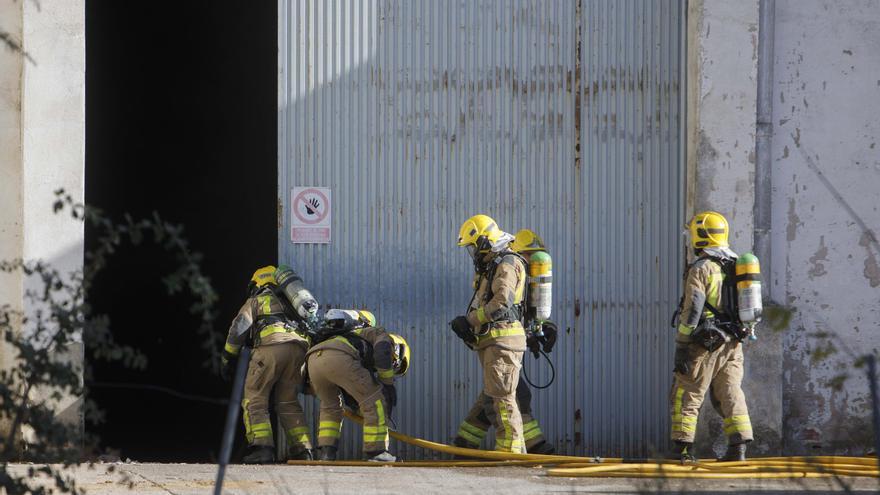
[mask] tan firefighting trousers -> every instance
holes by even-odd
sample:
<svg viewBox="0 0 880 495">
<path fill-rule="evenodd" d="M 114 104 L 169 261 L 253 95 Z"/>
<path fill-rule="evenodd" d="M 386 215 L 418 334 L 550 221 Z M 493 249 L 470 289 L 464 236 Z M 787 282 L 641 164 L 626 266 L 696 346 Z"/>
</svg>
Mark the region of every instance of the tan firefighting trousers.
<svg viewBox="0 0 880 495">
<path fill-rule="evenodd" d="M 319 349 L 308 356 L 308 373 L 311 384 L 320 401 L 318 440 L 318 446 L 337 446 L 341 431 L 343 412 L 341 404 L 341 390 L 345 391 L 356 400 L 363 418 L 363 452 L 374 453 L 388 450 L 389 440 L 386 418 L 387 405 L 382 392 L 383 388 L 357 358 L 344 351 L 333 349 Z"/>
<path fill-rule="evenodd" d="M 711 352 L 696 343 L 690 343 L 690 370 L 688 374 L 675 373 L 670 397 L 672 425 L 671 438 L 676 441 L 693 443 L 695 437 L 699 411 L 707 391 L 711 391 L 711 400 L 714 407 L 724 419 L 724 430 L 730 444 L 736 444 L 751 441 L 753 436 L 747 405 L 741 386 L 743 375 L 743 358 L 742 345 L 738 342 L 732 341 Z"/>
<path fill-rule="evenodd" d="M 305 347 L 300 343 L 288 341 L 288 342 L 261 345 L 254 349 L 246 376 L 242 406 L 246 437 L 250 445 L 274 446 L 273 437 L 268 408 L 270 393 L 275 389 L 273 400 L 278 418 L 286 431 L 290 453 L 312 448 L 307 425 L 302 407 L 298 399 L 298 393 L 302 383 L 301 369 L 306 351 Z"/>
<path fill-rule="evenodd" d="M 495 422 L 494 415 L 493 400 L 481 392 L 479 397 L 460 426 L 456 438 L 463 441 L 471 448 L 478 448 L 491 425 Z M 531 392 L 528 385 L 520 375 L 516 390 L 517 405 L 520 411 L 523 427 L 523 435 L 527 453 L 535 446 L 544 442 L 545 438 L 538 422 L 532 415 L 531 400 Z"/>
<path fill-rule="evenodd" d="M 486 416 L 495 428 L 496 438 L 495 449 L 499 451 L 525 453 L 525 446 L 523 432 L 523 420 L 516 400 L 516 388 L 522 363 L 523 351 L 516 351 L 493 345 L 476 350 L 483 372 L 483 390 L 468 414 L 468 418 L 484 410 L 484 401 L 491 401 L 491 407 L 487 409 Z M 480 430 L 484 436 L 486 431 L 475 427 L 472 431 L 465 427 L 465 432 L 470 433 L 471 437 L 465 437 L 468 441 L 476 440 L 477 445 L 481 439 Z M 465 424 L 471 425 L 466 418 Z"/>
</svg>

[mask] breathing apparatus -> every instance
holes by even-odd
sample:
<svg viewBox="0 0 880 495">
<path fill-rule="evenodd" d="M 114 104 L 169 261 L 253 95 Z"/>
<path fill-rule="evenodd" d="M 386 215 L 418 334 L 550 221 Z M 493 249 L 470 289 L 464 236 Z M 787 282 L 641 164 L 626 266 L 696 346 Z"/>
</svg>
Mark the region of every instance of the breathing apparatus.
<svg viewBox="0 0 880 495">
<path fill-rule="evenodd" d="M 526 228 L 517 232 L 511 245 L 512 250 L 523 257 L 526 261 L 528 275 L 527 292 L 524 298 L 523 323 L 527 333 L 527 345 L 536 360 L 543 355 L 551 369 L 551 377 L 548 383 L 542 386 L 538 386 L 531 382 L 524 367 L 523 370 L 524 378 L 529 385 L 538 389 L 548 388 L 555 380 L 555 368 L 548 355 L 552 350 L 557 340 L 558 330 L 555 324 L 550 319 L 552 307 L 552 259 L 542 239 L 534 232 Z"/>
<path fill-rule="evenodd" d="M 272 266 L 268 265 L 255 271 L 248 286 L 248 296 L 253 297 L 262 292 L 267 291 L 272 293 L 280 302 L 283 307 L 286 318 L 299 324 L 301 330 L 308 334 L 312 333 L 318 322 L 318 304 L 313 295 L 305 287 L 301 278 L 287 265 Z"/>
<path fill-rule="evenodd" d="M 721 291 L 721 306 L 728 311 L 721 311 L 706 300 L 705 307 L 714 314 L 717 325 L 720 329 L 737 340 L 757 340 L 756 326 L 761 320 L 762 310 L 760 266 L 758 258 L 752 253 L 738 255 L 729 248 L 729 224 L 722 214 L 712 211 L 697 213 L 686 226 L 685 233 L 689 238 L 689 244 L 695 255 L 709 257 L 720 265 L 724 276 Z M 677 326 L 677 319 L 683 305 L 684 295 L 673 318 L 673 326 Z M 685 265 L 689 267 L 686 257 Z"/>
</svg>

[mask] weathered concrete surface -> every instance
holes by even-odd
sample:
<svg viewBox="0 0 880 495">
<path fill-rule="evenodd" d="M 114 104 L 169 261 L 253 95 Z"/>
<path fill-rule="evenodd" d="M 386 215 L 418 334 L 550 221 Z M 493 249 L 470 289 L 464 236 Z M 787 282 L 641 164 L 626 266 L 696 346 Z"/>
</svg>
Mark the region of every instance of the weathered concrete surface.
<svg viewBox="0 0 880 495">
<path fill-rule="evenodd" d="M 715 210 L 725 214 L 731 225 L 731 247 L 741 253 L 753 250 L 753 228 L 758 22 L 759 5 L 757 1 L 696 0 L 691 2 L 689 8 L 689 162 L 693 212 Z M 760 341 L 745 345 L 746 365 L 744 385 L 756 438 L 750 449 L 759 454 L 777 454 L 781 452 L 782 410 L 782 362 L 778 357 L 782 350 L 782 336 L 759 330 Z M 720 417 L 713 411 L 707 400 L 701 413 L 697 441 L 698 451 L 704 455 L 723 452 L 726 444 Z"/>
<path fill-rule="evenodd" d="M 348 467 L 237 466 L 229 468 L 223 492 L 231 494 L 284 494 L 305 493 L 362 494 L 481 494 L 570 493 L 750 493 L 770 492 L 777 495 L 807 492 L 824 493 L 843 491 L 839 482 L 830 479 L 788 480 L 725 480 L 721 482 L 710 480 L 644 480 L 612 478 L 552 478 L 545 476 L 543 468 L 426 468 Z M 79 487 L 91 494 L 207 494 L 213 490 L 217 466 L 206 464 L 126 464 L 116 466 L 116 473 L 107 473 L 108 465 L 97 465 L 92 469 L 82 468 L 72 471 Z M 878 480 L 847 478 L 842 480 L 852 488 L 851 493 L 876 493 Z M 26 466 L 14 466 L 14 471 L 24 473 Z M 133 484 L 129 490 L 126 479 Z"/>
<path fill-rule="evenodd" d="M 694 199 L 694 211 L 717 210 L 725 214 L 731 223 L 731 243 L 735 246 L 752 246 L 754 194 L 752 188 L 754 168 L 745 165 L 754 163 L 757 68 L 758 0 L 731 2 L 723 0 L 703 0 L 694 2 L 698 11 L 691 10 L 689 27 L 693 32 L 694 46 L 688 47 L 694 56 L 691 60 L 698 72 L 688 83 L 698 111 L 697 120 L 690 122 L 696 140 L 689 143 L 696 151 L 695 168 L 696 195 Z"/>
<path fill-rule="evenodd" d="M 797 311 L 785 337 L 785 348 L 779 359 L 784 360 L 785 450 L 790 453 L 817 452 L 861 453 L 870 445 L 870 412 L 863 370 L 852 369 L 854 355 L 875 351 L 880 343 L 880 250 L 876 234 L 880 229 L 880 72 L 880 3 L 872 0 L 854 0 L 845 2 L 776 0 L 776 12 L 772 211 L 772 298 L 780 303 L 789 305 Z M 824 341 L 810 336 L 820 331 L 837 334 L 832 343 L 842 352 L 820 361 L 813 360 Z M 830 386 L 843 372 L 853 375 L 839 391 Z"/>
<path fill-rule="evenodd" d="M 31 2 L 0 0 L 0 28 L 19 48 L 10 50 L 5 43 L 0 43 L 0 260 L 20 258 L 29 261 L 42 260 L 66 273 L 81 269 L 83 264 L 83 225 L 66 215 L 55 215 L 52 210 L 55 190 L 62 188 L 78 199 L 84 199 L 85 100 L 85 33 L 84 0 L 57 2 Z M 0 274 L 0 304 L 8 303 L 15 310 L 33 313 L 36 309 L 22 297 L 27 289 L 43 289 L 40 281 L 23 279 L 20 274 L 8 275 Z M 74 422 L 82 422 L 78 397 L 67 397 L 55 406 L 60 414 Z M 0 366 L 10 366 L 13 358 L 6 346 L 0 348 Z M 67 358 L 82 363 L 82 346 L 73 346 Z M 44 391 L 35 395 L 35 401 L 49 394 Z M 28 338 L 25 327 L 22 338 Z"/>
<path fill-rule="evenodd" d="M 20 52 L 0 44 L 0 260 L 9 260 L 21 257 L 23 240 L 21 116 L 21 82 L 23 58 Z M 22 39 L 22 26 L 21 3 L 4 0 L 0 2 L 0 32 L 6 33 L 10 40 L 20 46 Z M 0 273 L 0 305 L 8 304 L 11 311 L 18 312 L 22 310 L 22 276 L 18 273 Z M 4 340 L 0 338 L 0 368 L 9 368 L 14 358 L 14 351 Z M 6 431 L 10 423 L 0 417 L 0 431 Z"/>
</svg>

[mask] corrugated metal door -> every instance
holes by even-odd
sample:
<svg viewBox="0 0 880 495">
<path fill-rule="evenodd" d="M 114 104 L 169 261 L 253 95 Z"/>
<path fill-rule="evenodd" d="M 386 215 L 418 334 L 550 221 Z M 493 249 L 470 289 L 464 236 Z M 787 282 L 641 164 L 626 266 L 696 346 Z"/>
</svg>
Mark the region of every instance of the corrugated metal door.
<svg viewBox="0 0 880 495">
<path fill-rule="evenodd" d="M 449 1 L 281 1 L 279 11 L 279 256 L 302 274 L 324 306 L 373 309 L 382 324 L 405 335 L 414 349 L 413 370 L 400 382 L 401 404 L 394 414 L 399 429 L 411 435 L 448 443 L 482 386 L 476 359 L 448 329 L 447 322 L 463 311 L 471 293 L 472 266 L 466 253 L 454 245 L 458 227 L 470 215 L 481 212 L 493 216 L 507 232 L 532 227 L 545 239 L 554 257 L 554 318 L 565 331 L 552 355 L 559 375 L 550 389 L 534 392 L 534 409 L 547 436 L 563 454 L 640 455 L 665 444 L 672 338 L 666 322 L 677 301 L 680 269 L 679 234 L 684 205 L 684 2 L 668 0 L 551 2 Z M 333 243 L 326 245 L 293 244 L 290 240 L 290 189 L 295 186 L 331 186 Z M 537 384 L 549 379 L 547 363 L 526 356 L 526 369 Z M 359 428 L 349 426 L 344 436 L 346 456 L 357 457 Z M 396 450 L 409 459 L 431 455 L 396 444 Z"/>
</svg>

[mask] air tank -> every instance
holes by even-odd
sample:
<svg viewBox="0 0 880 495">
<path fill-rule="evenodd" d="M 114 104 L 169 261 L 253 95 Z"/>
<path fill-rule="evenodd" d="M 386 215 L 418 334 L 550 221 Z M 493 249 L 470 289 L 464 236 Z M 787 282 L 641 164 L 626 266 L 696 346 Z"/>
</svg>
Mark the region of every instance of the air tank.
<svg viewBox="0 0 880 495">
<path fill-rule="evenodd" d="M 739 317 L 742 323 L 751 326 L 761 321 L 762 309 L 762 300 L 761 296 L 762 288 L 759 261 L 756 256 L 751 253 L 746 253 L 738 257 L 735 268 L 737 289 L 738 311 Z"/>
<path fill-rule="evenodd" d="M 275 273 L 275 278 L 277 283 L 295 310 L 302 319 L 309 322 L 315 318 L 318 308 L 318 304 L 313 295 L 305 288 L 302 279 L 288 266 L 280 264 Z"/>
<path fill-rule="evenodd" d="M 540 321 L 547 320 L 551 317 L 552 297 L 552 257 L 545 251 L 539 251 L 531 254 L 529 258 L 529 298 L 528 305 L 534 310 L 535 318 Z"/>
</svg>

